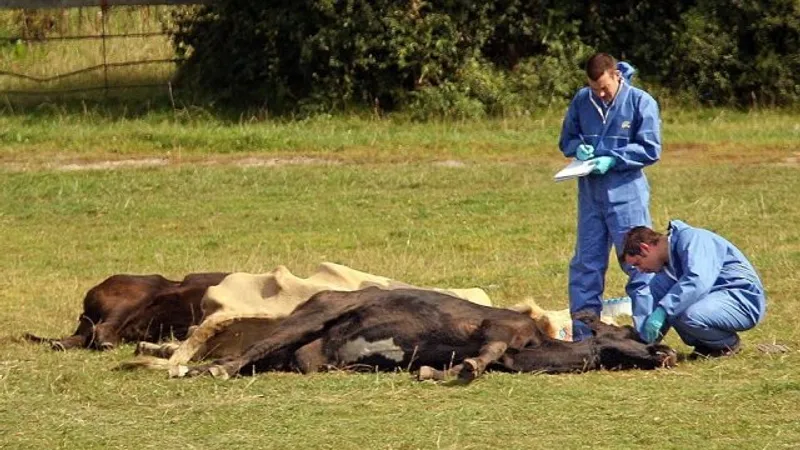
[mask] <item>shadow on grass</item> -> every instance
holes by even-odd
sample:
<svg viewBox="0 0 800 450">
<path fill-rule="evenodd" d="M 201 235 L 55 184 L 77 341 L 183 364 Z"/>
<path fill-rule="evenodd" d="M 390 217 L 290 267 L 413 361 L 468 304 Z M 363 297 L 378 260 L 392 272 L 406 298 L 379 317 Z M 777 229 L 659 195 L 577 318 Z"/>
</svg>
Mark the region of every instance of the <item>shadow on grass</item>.
<svg viewBox="0 0 800 450">
<path fill-rule="evenodd" d="M 127 120 L 144 117 L 173 117 L 179 120 L 188 114 L 195 119 L 199 117 L 225 122 L 240 122 L 245 118 L 249 120 L 263 120 L 271 117 L 268 111 L 230 107 L 221 107 L 209 102 L 205 102 L 198 97 L 179 92 L 165 84 L 152 86 L 117 86 L 108 88 L 96 87 L 85 89 L 78 88 L 62 91 L 48 90 L 7 93 L 0 92 L 0 115 L 21 116 L 31 119 L 49 119 L 69 116 L 99 118 L 110 121 Z"/>
<path fill-rule="evenodd" d="M 70 116 L 115 121 L 143 118 L 174 120 L 178 122 L 206 120 L 227 124 L 240 124 L 244 122 L 279 121 L 289 122 L 319 116 L 339 115 L 378 118 L 383 116 L 368 108 L 352 107 L 345 110 L 328 113 L 303 113 L 295 111 L 274 111 L 268 108 L 217 103 L 208 96 L 178 89 L 166 84 L 153 86 L 117 86 L 107 89 L 103 88 L 77 89 L 66 92 L 52 91 L 33 91 L 22 93 L 6 93 L 0 90 L 0 116 L 17 116 L 32 120 L 60 118 Z"/>
</svg>

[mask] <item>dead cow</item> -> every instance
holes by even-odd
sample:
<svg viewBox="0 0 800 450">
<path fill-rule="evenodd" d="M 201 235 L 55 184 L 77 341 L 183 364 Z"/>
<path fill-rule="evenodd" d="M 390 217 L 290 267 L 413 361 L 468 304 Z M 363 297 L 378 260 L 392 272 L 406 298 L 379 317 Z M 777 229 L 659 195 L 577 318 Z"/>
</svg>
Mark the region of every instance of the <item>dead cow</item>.
<svg viewBox="0 0 800 450">
<path fill-rule="evenodd" d="M 675 364 L 676 353 L 665 345 L 648 345 L 636 340 L 632 330 L 604 324 L 592 319 L 587 322 L 596 332 L 595 336 L 580 342 L 559 341 L 545 335 L 530 316 L 513 311 L 473 304 L 440 292 L 412 289 L 383 290 L 376 287 L 352 292 L 322 291 L 302 304 L 241 355 L 219 359 L 210 364 L 181 370 L 190 376 L 208 373 L 221 378 L 255 371 L 292 369 L 307 373 L 330 367 L 366 366 L 372 369 L 387 370 L 403 369 L 418 370 L 420 379 L 443 379 L 453 376 L 468 383 L 491 366 L 510 371 L 556 373 L 602 369 L 652 369 Z"/>
<path fill-rule="evenodd" d="M 113 275 L 88 291 L 84 299 L 84 309 L 79 318 L 79 324 L 73 335 L 59 339 L 43 338 L 29 334 L 24 335 L 26 339 L 38 342 L 49 342 L 53 349 L 64 350 L 79 347 L 103 350 L 111 349 L 121 342 L 156 341 L 168 338 L 184 339 L 190 326 L 198 324 L 202 319 L 201 301 L 207 288 L 219 283 L 227 273 L 199 273 L 188 275 L 180 282 L 167 279 L 160 275 L 131 275 L 123 274 Z"/>
</svg>

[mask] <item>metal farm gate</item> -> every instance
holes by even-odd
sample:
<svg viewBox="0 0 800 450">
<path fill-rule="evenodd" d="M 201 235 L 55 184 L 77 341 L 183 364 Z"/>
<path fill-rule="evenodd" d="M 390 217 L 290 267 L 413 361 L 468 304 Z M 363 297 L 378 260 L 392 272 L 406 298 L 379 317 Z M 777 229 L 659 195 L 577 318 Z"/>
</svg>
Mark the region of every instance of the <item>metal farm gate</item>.
<svg viewBox="0 0 800 450">
<path fill-rule="evenodd" d="M 163 44 L 168 40 L 168 34 L 162 27 L 144 26 L 151 17 L 163 14 L 165 9 L 181 5 L 203 4 L 211 0 L 0 0 L 0 14 L 5 22 L 5 36 L 0 35 L 0 94 L 15 95 L 67 94 L 101 90 L 106 94 L 112 89 L 124 88 L 165 87 L 171 90 L 170 76 L 180 58 Z M 162 66 L 161 75 L 150 75 L 142 77 L 130 76 L 123 82 L 118 74 L 131 75 L 145 66 L 151 70 L 155 66 Z M 147 39 L 159 39 L 159 52 L 148 52 L 145 43 Z M 115 14 L 121 20 L 127 18 L 127 27 L 114 26 L 110 21 Z M 52 55 L 45 50 L 48 46 L 62 49 L 60 54 Z M 129 40 L 125 52 L 119 51 L 119 41 Z M 143 54 L 124 55 L 138 50 Z M 16 35 L 9 34 L 8 30 L 16 31 Z"/>
</svg>

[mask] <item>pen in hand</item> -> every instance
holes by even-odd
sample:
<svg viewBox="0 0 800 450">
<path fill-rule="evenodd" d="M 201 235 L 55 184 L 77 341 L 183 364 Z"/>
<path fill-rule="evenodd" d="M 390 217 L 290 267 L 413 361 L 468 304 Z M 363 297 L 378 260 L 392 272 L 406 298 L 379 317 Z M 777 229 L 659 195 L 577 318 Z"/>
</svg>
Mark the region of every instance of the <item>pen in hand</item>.
<svg viewBox="0 0 800 450">
<path fill-rule="evenodd" d="M 581 149 L 576 152 L 576 159 L 583 161 L 588 161 L 594 158 L 594 148 L 586 143 L 584 136 L 580 133 L 577 134 L 583 144 L 578 147 L 588 147 L 589 150 L 583 150 L 583 156 L 585 157 L 580 157 Z"/>
</svg>

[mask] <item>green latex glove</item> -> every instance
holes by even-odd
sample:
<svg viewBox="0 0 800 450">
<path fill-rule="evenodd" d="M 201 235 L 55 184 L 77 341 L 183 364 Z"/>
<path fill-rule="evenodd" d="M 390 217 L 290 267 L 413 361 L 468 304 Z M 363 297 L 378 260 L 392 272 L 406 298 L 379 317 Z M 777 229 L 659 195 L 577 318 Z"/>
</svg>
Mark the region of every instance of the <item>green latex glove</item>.
<svg viewBox="0 0 800 450">
<path fill-rule="evenodd" d="M 661 329 L 663 328 L 667 315 L 665 309 L 659 306 L 647 317 L 642 330 L 642 339 L 648 343 L 652 343 L 661 337 Z"/>
<path fill-rule="evenodd" d="M 583 161 L 591 159 L 594 157 L 594 146 L 586 144 L 580 144 L 576 149 L 576 159 Z"/>
<path fill-rule="evenodd" d="M 591 173 L 600 174 L 604 174 L 614 166 L 616 162 L 615 158 L 610 156 L 600 156 L 592 160 L 594 163 L 594 168 Z"/>
</svg>

